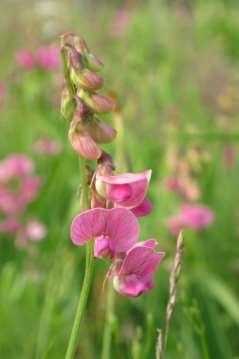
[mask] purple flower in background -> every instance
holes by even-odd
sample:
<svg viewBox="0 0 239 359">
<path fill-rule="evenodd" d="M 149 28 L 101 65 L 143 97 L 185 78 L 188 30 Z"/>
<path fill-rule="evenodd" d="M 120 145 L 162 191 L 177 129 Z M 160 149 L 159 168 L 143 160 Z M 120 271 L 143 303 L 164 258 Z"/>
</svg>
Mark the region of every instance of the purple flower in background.
<svg viewBox="0 0 239 359">
<path fill-rule="evenodd" d="M 132 212 L 124 208 L 114 208 L 112 209 L 96 208 L 84 212 L 75 217 L 72 223 L 71 230 L 71 238 L 74 244 L 79 245 L 83 245 L 90 240 L 95 240 L 94 249 L 94 253 L 95 257 L 104 257 L 106 256 L 112 258 L 117 254 L 124 253 L 134 245 L 138 238 L 139 234 L 139 225 L 137 219 L 132 213 Z"/>
<path fill-rule="evenodd" d="M 116 268 L 110 275 L 113 279 L 114 288 L 120 293 L 124 295 L 135 297 L 140 295 L 149 290 L 153 288 L 153 275 L 157 269 L 158 266 L 165 254 L 164 252 L 157 252 L 155 249 L 157 243 L 158 242 L 152 239 L 144 242 L 140 242 L 134 245 L 127 253 L 125 257 L 120 264 L 116 264 Z"/>
</svg>

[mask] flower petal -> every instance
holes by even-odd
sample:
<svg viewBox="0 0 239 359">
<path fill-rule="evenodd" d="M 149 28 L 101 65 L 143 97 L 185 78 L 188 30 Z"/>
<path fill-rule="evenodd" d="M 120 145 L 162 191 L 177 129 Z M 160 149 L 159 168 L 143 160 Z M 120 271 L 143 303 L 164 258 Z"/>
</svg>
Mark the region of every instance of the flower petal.
<svg viewBox="0 0 239 359">
<path fill-rule="evenodd" d="M 132 212 L 125 208 L 114 208 L 109 211 L 109 215 L 106 227 L 105 232 L 110 238 L 114 243 L 114 248 L 115 252 L 125 252 L 133 246 L 137 240 L 139 235 L 139 224 L 137 219 L 132 213 Z"/>
<path fill-rule="evenodd" d="M 89 240 L 104 233 L 107 219 L 108 215 L 108 210 L 101 208 L 96 208 L 94 209 L 88 210 L 82 213 L 74 218 L 71 227 L 71 239 L 75 245 L 83 245 Z"/>
<path fill-rule="evenodd" d="M 158 265 L 166 253 L 162 252 L 158 252 L 154 251 L 152 247 L 144 245 L 137 245 L 128 251 L 128 252 L 122 263 L 119 273 L 120 276 L 124 276 L 130 274 L 134 274 L 141 277 L 152 275 L 155 271 Z"/>
<path fill-rule="evenodd" d="M 140 202 L 140 205 L 136 207 L 131 209 L 135 216 L 139 217 L 148 215 L 152 210 L 152 205 L 151 201 L 147 198 L 145 198 L 141 204 Z"/>
</svg>

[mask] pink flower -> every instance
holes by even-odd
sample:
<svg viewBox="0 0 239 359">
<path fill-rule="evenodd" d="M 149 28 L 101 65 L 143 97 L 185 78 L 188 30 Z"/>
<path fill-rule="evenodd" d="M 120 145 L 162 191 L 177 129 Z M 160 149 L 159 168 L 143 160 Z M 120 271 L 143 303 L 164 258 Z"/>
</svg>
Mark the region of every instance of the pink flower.
<svg viewBox="0 0 239 359">
<path fill-rule="evenodd" d="M 33 164 L 32 160 L 27 156 L 22 154 L 13 154 L 8 156 L 0 162 L 0 183 L 4 183 L 8 181 L 14 177 L 19 177 L 28 175 L 32 172 L 34 167 Z"/>
<path fill-rule="evenodd" d="M 167 219 L 166 224 L 168 228 L 170 233 L 173 235 L 178 236 L 180 232 L 183 227 L 183 226 L 180 215 L 176 215 Z"/>
<path fill-rule="evenodd" d="M 3 233 L 14 234 L 20 229 L 21 225 L 21 224 L 18 218 L 10 217 L 8 217 L 0 221 L 0 233 Z"/>
<path fill-rule="evenodd" d="M 182 187 L 179 180 L 176 178 L 174 177 L 170 177 L 165 180 L 165 188 L 169 191 L 178 193 L 182 191 L 181 190 Z"/>
<path fill-rule="evenodd" d="M 164 252 L 160 252 L 154 251 L 157 243 L 154 239 L 143 242 L 140 242 L 134 245 L 127 253 L 121 264 L 116 264 L 116 268 L 110 275 L 113 279 L 114 288 L 120 293 L 124 295 L 135 297 L 140 295 L 149 290 L 153 288 L 153 275 L 165 254 Z"/>
<path fill-rule="evenodd" d="M 54 70 L 58 68 L 60 64 L 60 52 L 58 47 L 54 45 L 50 45 L 50 46 L 41 47 L 38 49 L 37 50 L 35 56 L 38 66 L 46 70 Z"/>
<path fill-rule="evenodd" d="M 96 188 L 101 195 L 106 197 L 110 200 L 114 202 L 117 207 L 125 207 L 131 209 L 139 206 L 145 199 L 148 188 L 151 175 L 151 170 L 147 170 L 140 173 L 125 173 L 117 175 L 105 175 L 105 176 L 98 174 L 96 176 Z M 149 208 L 149 203 L 148 206 L 145 202 L 145 208 Z"/>
<path fill-rule="evenodd" d="M 94 252 L 95 257 L 103 257 L 107 256 L 113 258 L 117 254 L 126 252 L 137 240 L 139 233 L 139 225 L 137 219 L 132 213 L 132 212 L 124 208 L 115 208 L 111 209 L 95 208 L 84 212 L 75 217 L 72 223 L 71 230 L 71 239 L 75 245 L 84 245 L 88 240 L 95 239 Z"/>
<path fill-rule="evenodd" d="M 39 241 L 43 239 L 46 236 L 47 232 L 46 227 L 40 222 L 36 219 L 30 219 L 32 220 L 28 221 L 25 227 L 25 234 L 27 238 L 33 241 Z"/>
<path fill-rule="evenodd" d="M 41 155 L 45 155 L 54 156 L 60 153 L 61 148 L 60 144 L 56 141 L 47 137 L 41 137 L 43 138 L 39 138 L 33 145 L 35 152 L 36 152 Z"/>
<path fill-rule="evenodd" d="M 23 49 L 21 50 L 19 50 L 16 54 L 16 60 L 18 65 L 23 68 L 29 70 L 33 69 L 36 65 L 34 54 L 32 54 L 29 50 Z"/>
<path fill-rule="evenodd" d="M 186 205 L 181 208 L 180 215 L 181 223 L 185 226 L 192 229 L 196 230 L 200 230 L 207 227 L 214 222 L 214 215 L 213 213 L 207 206 L 203 205 Z"/>
</svg>

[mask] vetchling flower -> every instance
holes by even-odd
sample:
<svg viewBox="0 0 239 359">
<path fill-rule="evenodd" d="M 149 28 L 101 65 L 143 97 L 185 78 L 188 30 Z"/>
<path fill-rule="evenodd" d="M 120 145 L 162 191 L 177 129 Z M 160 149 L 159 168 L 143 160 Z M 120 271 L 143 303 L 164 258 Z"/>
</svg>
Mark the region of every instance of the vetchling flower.
<svg viewBox="0 0 239 359">
<path fill-rule="evenodd" d="M 164 252 L 157 252 L 155 249 L 157 241 L 152 239 L 144 242 L 140 242 L 136 244 L 129 250 L 124 258 L 120 264 L 116 264 L 116 268 L 110 275 L 113 279 L 114 288 L 120 293 L 129 296 L 135 297 L 140 295 L 149 290 L 153 288 L 153 275 L 165 254 Z"/>
<path fill-rule="evenodd" d="M 139 226 L 137 218 L 132 213 L 132 212 L 124 208 L 115 208 L 111 209 L 95 208 L 94 209 L 88 210 L 75 217 L 72 223 L 71 230 L 71 238 L 74 244 L 79 245 L 83 245 L 90 240 L 95 240 L 94 249 L 94 257 L 107 257 L 113 258 L 118 254 L 124 253 L 132 247 L 138 239 L 139 233 Z"/>
<path fill-rule="evenodd" d="M 102 175 L 98 173 L 96 175 L 96 188 L 99 194 L 103 197 L 105 197 L 114 202 L 116 207 L 125 207 L 130 209 L 134 209 L 136 215 L 144 215 L 149 213 L 151 209 L 151 204 L 146 198 L 146 196 L 151 176 L 151 170 L 147 170 L 140 173 L 126 173 L 115 175 Z"/>
<path fill-rule="evenodd" d="M 33 147 L 36 153 L 40 154 L 41 155 L 53 156 L 57 155 L 61 151 L 61 147 L 59 142 L 48 137 L 42 137 L 40 138 L 34 142 Z"/>
</svg>

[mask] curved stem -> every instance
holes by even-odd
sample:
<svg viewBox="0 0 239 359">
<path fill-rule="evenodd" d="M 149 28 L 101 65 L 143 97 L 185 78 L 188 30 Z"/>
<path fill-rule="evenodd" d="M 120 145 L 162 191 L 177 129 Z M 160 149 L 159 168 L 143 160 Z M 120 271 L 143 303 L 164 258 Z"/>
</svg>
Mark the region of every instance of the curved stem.
<svg viewBox="0 0 239 359">
<path fill-rule="evenodd" d="M 82 320 L 86 305 L 91 285 L 92 280 L 93 268 L 94 261 L 93 260 L 93 242 L 92 240 L 87 243 L 87 248 L 85 272 L 82 288 L 79 300 L 77 309 L 73 326 L 66 354 L 65 359 L 70 359 L 74 358 L 77 346 L 79 334 L 80 325 Z"/>
<path fill-rule="evenodd" d="M 114 318 L 114 292 L 113 287 L 111 283 L 108 283 L 107 294 L 107 301 L 106 306 L 105 321 L 103 339 L 102 355 L 101 358 L 104 359 L 109 359 L 111 358 L 110 351 L 112 335 L 113 324 Z"/>
</svg>

